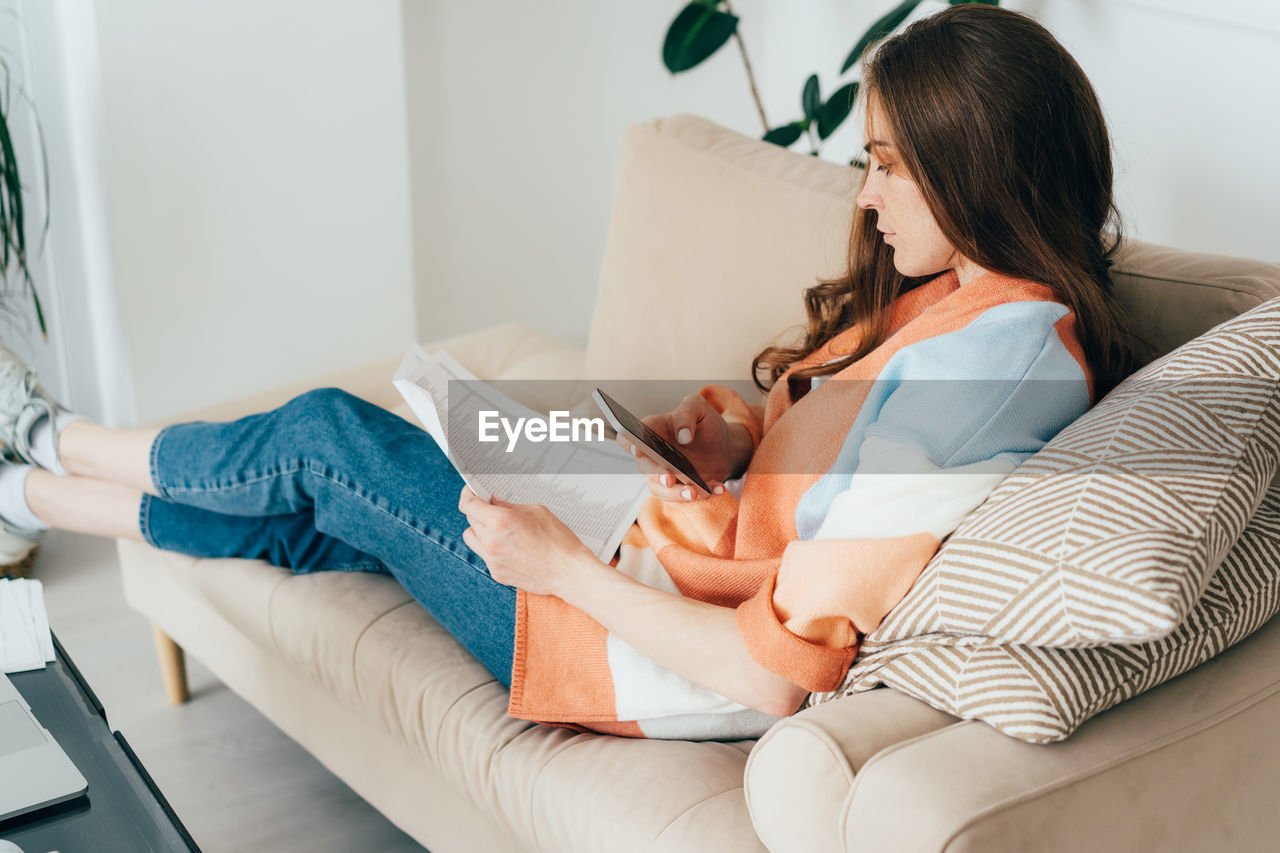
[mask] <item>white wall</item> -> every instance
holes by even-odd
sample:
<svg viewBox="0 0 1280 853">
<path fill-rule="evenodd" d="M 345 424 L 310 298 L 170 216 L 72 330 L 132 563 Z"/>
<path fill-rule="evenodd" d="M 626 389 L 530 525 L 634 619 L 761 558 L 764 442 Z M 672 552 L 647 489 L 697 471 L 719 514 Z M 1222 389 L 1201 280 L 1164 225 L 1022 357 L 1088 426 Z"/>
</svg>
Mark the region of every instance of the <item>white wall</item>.
<svg viewBox="0 0 1280 853">
<path fill-rule="evenodd" d="M 571 339 L 585 337 L 606 233 L 621 133 L 627 125 L 656 116 L 692 111 L 756 136 L 762 133 L 736 47 L 732 42 L 703 65 L 673 78 L 662 65 L 660 50 L 666 29 L 683 2 L 600 3 L 589 0 L 548 0 L 535 4 L 482 4 L 405 0 L 406 59 L 411 148 L 419 331 L 425 339 L 513 319 Z M 800 117 L 799 96 L 806 75 L 821 71 L 826 93 L 833 91 L 839 65 L 857 37 L 831 37 L 831 21 L 838 21 L 840 31 L 860 33 L 877 14 L 870 4 L 815 0 L 793 10 L 761 0 L 735 1 L 771 125 Z"/>
<path fill-rule="evenodd" d="M 39 174 L 46 164 L 38 155 L 35 138 L 24 139 L 18 151 L 31 210 L 42 211 L 46 202 L 53 213 L 43 250 L 33 256 L 33 276 L 40 291 L 49 331 L 48 340 L 7 327 L 4 339 L 38 370 L 43 385 L 61 401 L 96 420 L 110 424 L 132 423 L 136 416 L 126 349 L 121 334 L 117 295 L 113 285 L 103 189 L 105 169 L 102 147 L 101 81 L 93 0 L 5 0 L 14 13 L 2 36 L 17 38 L 29 71 L 25 92 L 38 110 L 47 165 L 48 197 Z M 30 228 L 34 246 L 39 228 Z"/>
<path fill-rule="evenodd" d="M 401 25 L 397 0 L 223 0 L 217 3 L 175 3 L 164 0 L 96 0 L 102 81 L 107 209 L 118 302 L 136 398 L 136 419 L 143 422 L 401 350 L 415 336 Z"/>
<path fill-rule="evenodd" d="M 404 0 L 419 330 L 427 338 L 513 319 L 577 340 L 586 333 L 605 236 L 620 133 L 629 122 L 692 111 L 753 136 L 761 131 L 732 42 L 702 66 L 673 78 L 660 65 L 661 37 L 684 2 L 601 3 L 590 0 L 546 0 L 537 4 L 476 4 Z M 1006 0 L 1035 14 L 1074 51 L 1100 92 L 1117 143 L 1119 196 L 1132 235 L 1194 249 L 1280 260 L 1274 228 L 1280 181 L 1280 159 L 1273 154 L 1280 124 L 1274 86 L 1280 78 L 1280 33 L 1257 22 L 1275 19 L 1274 0 L 1225 0 L 1204 10 L 1190 0 Z M 897 0 L 857 3 L 835 0 L 789 4 L 736 0 L 742 26 L 772 125 L 799 117 L 799 89 L 809 72 L 820 72 L 825 94 L 835 89 L 840 62 L 867 25 Z M 828 159 L 848 158 L 860 129 L 850 123 L 830 141 Z"/>
<path fill-rule="evenodd" d="M 1280 261 L 1280 158 L 1276 154 L 1280 131 L 1280 3 L 1275 0 L 1219 0 L 1213 4 L 1189 0 L 1020 0 L 1005 4 L 1028 11 L 1055 33 L 1079 61 L 1099 92 L 1116 145 L 1118 200 L 1134 237 L 1189 249 Z"/>
</svg>

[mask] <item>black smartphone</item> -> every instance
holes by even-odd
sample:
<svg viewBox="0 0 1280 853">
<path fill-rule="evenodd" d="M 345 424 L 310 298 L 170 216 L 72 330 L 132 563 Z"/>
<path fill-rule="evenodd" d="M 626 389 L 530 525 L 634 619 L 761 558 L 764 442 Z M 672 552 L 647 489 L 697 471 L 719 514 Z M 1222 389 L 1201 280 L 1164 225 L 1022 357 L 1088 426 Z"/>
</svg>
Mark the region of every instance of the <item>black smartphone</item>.
<svg viewBox="0 0 1280 853">
<path fill-rule="evenodd" d="M 709 497 L 713 494 L 693 465 L 681 451 L 656 432 L 643 424 L 641 420 L 600 389 L 593 390 L 593 398 L 610 423 L 619 433 L 623 433 L 634 439 L 638 448 L 653 460 L 674 470 L 678 479 L 697 488 L 704 497 Z"/>
</svg>

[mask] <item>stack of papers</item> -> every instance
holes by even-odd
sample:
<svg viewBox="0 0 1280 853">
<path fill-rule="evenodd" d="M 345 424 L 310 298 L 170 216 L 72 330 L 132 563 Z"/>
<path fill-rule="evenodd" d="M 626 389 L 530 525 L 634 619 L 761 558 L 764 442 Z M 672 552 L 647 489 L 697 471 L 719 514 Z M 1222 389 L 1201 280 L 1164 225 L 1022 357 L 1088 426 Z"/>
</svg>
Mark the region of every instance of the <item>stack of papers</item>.
<svg viewBox="0 0 1280 853">
<path fill-rule="evenodd" d="M 41 581 L 33 580 L 0 580 L 0 670 L 9 673 L 44 668 L 46 662 L 54 662 L 55 654 L 45 606 Z"/>
<path fill-rule="evenodd" d="M 431 356 L 416 344 L 410 348 L 392 382 L 474 493 L 487 502 L 495 492 L 511 503 L 543 505 L 570 528 L 599 559 L 609 563 L 648 497 L 648 488 L 633 459 L 613 441 L 539 445 L 543 452 L 525 452 L 521 468 L 511 462 L 500 443 L 482 444 L 476 440 L 448 443 L 448 425 L 475 424 L 480 410 L 490 410 L 509 419 L 542 419 L 542 415 L 479 380 L 443 350 Z M 451 401 L 449 386 L 458 383 Z"/>
</svg>

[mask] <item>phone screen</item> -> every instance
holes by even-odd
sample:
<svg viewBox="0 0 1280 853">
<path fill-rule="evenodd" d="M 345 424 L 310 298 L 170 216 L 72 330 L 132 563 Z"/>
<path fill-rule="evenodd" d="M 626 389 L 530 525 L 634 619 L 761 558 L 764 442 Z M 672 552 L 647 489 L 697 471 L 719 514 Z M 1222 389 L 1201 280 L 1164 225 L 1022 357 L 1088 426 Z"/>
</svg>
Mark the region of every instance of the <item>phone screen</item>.
<svg viewBox="0 0 1280 853">
<path fill-rule="evenodd" d="M 659 434 L 651 429 L 602 390 L 596 388 L 593 393 L 594 399 L 616 430 L 627 433 L 634 438 L 660 462 L 672 468 L 690 484 L 696 486 L 706 496 L 711 496 L 711 490 L 702 479 L 693 465 L 683 453 Z"/>
</svg>

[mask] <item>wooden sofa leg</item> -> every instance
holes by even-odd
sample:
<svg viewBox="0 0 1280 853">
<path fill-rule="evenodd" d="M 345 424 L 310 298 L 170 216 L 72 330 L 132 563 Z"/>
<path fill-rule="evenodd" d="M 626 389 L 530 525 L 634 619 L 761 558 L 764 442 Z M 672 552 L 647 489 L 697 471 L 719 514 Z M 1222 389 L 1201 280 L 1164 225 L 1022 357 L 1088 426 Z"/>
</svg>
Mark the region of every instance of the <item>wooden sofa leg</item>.
<svg viewBox="0 0 1280 853">
<path fill-rule="evenodd" d="M 184 704 L 189 698 L 184 650 L 157 626 L 153 623 L 152 627 L 160 666 L 168 700 L 173 704 Z"/>
</svg>

